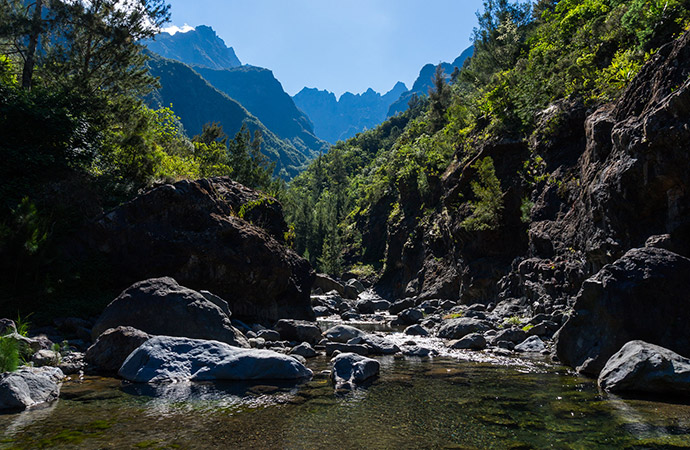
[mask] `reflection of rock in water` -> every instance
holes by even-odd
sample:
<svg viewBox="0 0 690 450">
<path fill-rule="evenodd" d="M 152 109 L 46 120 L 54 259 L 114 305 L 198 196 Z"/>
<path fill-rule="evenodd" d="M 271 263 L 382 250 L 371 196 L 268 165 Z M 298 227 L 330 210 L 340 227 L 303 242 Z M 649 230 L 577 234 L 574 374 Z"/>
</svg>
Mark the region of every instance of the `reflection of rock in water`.
<svg viewBox="0 0 690 450">
<path fill-rule="evenodd" d="M 146 405 L 150 411 L 159 414 L 168 414 L 201 408 L 222 409 L 240 406 L 251 407 L 265 406 L 288 402 L 298 392 L 298 384 L 287 382 L 272 382 L 270 386 L 264 383 L 234 382 L 187 382 L 154 384 L 134 383 L 127 383 L 122 386 L 123 392 L 131 395 L 150 398 Z"/>
<path fill-rule="evenodd" d="M 59 400 L 57 400 L 47 405 L 37 407 L 18 413 L 5 430 L 3 436 L 8 437 L 16 434 L 21 431 L 26 427 L 45 420 L 50 417 L 58 404 Z"/>
<path fill-rule="evenodd" d="M 680 415 L 676 416 L 669 411 L 671 418 L 680 423 L 669 425 L 661 425 L 650 423 L 650 412 L 639 411 L 635 408 L 631 401 L 627 401 L 613 394 L 608 394 L 608 406 L 610 404 L 612 413 L 616 418 L 621 427 L 629 433 L 639 439 L 644 439 L 663 438 L 681 434 L 690 434 L 690 423 Z M 672 408 L 672 405 L 668 404 L 667 407 Z M 665 419 L 660 416 L 659 419 Z M 665 423 L 669 420 L 663 420 Z"/>
</svg>

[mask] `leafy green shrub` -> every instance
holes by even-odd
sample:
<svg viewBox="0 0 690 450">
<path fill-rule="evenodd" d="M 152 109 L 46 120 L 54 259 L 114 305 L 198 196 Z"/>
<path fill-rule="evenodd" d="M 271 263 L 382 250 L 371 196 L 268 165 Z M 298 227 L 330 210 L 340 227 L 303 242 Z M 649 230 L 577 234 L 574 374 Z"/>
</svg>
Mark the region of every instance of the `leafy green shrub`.
<svg viewBox="0 0 690 450">
<path fill-rule="evenodd" d="M 503 324 L 505 326 L 520 326 L 522 323 L 522 318 L 518 316 L 511 316 L 511 317 L 504 319 Z"/>
<path fill-rule="evenodd" d="M 19 356 L 20 350 L 18 341 L 9 337 L 0 337 L 0 373 L 5 372 L 12 372 L 18 369 L 20 359 Z"/>
<path fill-rule="evenodd" d="M 534 325 L 530 324 L 523 326 L 522 329 L 525 332 L 529 332 L 533 327 L 534 329 Z"/>
<path fill-rule="evenodd" d="M 493 230 L 499 228 L 503 206 L 503 194 L 500 187 L 500 182 L 496 176 L 492 157 L 488 156 L 476 162 L 471 166 L 477 171 L 477 177 L 478 181 L 471 181 L 471 188 L 477 200 L 469 202 L 472 209 L 472 215 L 464 220 L 461 224 L 462 227 L 469 231 Z"/>
</svg>

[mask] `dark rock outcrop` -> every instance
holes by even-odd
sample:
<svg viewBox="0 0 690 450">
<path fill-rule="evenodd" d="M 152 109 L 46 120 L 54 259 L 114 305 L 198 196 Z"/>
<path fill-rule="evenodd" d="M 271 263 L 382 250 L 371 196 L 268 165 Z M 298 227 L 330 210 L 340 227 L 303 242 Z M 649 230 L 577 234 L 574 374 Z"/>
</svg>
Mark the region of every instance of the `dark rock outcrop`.
<svg viewBox="0 0 690 450">
<path fill-rule="evenodd" d="M 287 231 L 280 204 L 276 201 L 226 178 L 214 178 L 195 181 L 182 181 L 150 190 L 99 219 L 82 233 L 86 253 L 93 253 L 107 264 L 111 279 L 121 289 L 137 281 L 155 277 L 170 276 L 192 289 L 207 289 L 228 301 L 232 313 L 237 317 L 255 322 L 274 322 L 281 318 L 314 319 L 309 297 L 314 274 L 308 262 L 283 245 L 283 233 Z"/>
<path fill-rule="evenodd" d="M 239 347 L 249 347 L 248 342 L 241 332 L 232 326 L 230 319 L 223 310 L 198 292 L 180 285 L 171 277 L 149 279 L 136 283 L 124 291 L 108 305 L 95 324 L 92 331 L 94 340 L 108 329 L 124 326 L 132 327 L 149 334 L 184 337 L 199 339 L 215 340 Z"/>
<path fill-rule="evenodd" d="M 576 299 L 573 313 L 557 335 L 557 355 L 562 362 L 588 374 L 597 375 L 611 356 L 627 342 L 633 340 L 641 340 L 664 347 L 684 355 L 690 355 L 690 334 L 687 327 L 690 322 L 690 296 L 687 291 L 690 278 L 690 259 L 681 256 L 663 249 L 653 248 L 632 249 L 615 263 L 606 266 L 594 276 L 586 281 Z"/>
<path fill-rule="evenodd" d="M 667 349 L 641 341 L 632 341 L 627 343 L 615 354 L 608 360 L 598 379 L 599 386 L 603 389 L 610 392 L 635 392 L 665 394 L 678 394 L 690 397 L 690 360 Z"/>
<path fill-rule="evenodd" d="M 90 369 L 97 372 L 107 374 L 116 374 L 122 364 L 131 353 L 151 337 L 149 334 L 135 328 L 127 326 L 121 326 L 107 330 L 101 334 L 93 345 L 89 347 L 84 355 L 84 360 L 88 364 Z"/>
<path fill-rule="evenodd" d="M 312 322 L 288 319 L 281 319 L 275 324 L 274 328 L 280 335 L 280 337 L 284 340 L 300 342 L 306 342 L 310 344 L 317 344 L 322 338 L 322 333 L 317 323 Z"/>
</svg>

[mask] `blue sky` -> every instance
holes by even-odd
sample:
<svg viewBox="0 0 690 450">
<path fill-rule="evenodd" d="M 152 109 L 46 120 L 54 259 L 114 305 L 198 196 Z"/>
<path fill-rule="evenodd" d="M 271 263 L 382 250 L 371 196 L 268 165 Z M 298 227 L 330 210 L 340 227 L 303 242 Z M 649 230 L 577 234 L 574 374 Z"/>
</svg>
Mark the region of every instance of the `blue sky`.
<svg viewBox="0 0 690 450">
<path fill-rule="evenodd" d="M 270 68 L 288 93 L 293 95 L 305 86 L 326 89 L 339 95 L 346 91 L 358 93 L 370 88 L 385 93 L 398 81 L 403 81 L 410 88 L 424 63 L 450 62 L 469 46 L 472 30 L 476 25 L 475 12 L 482 8 L 482 0 L 170 0 L 173 26 L 210 25 L 228 45 L 233 47 L 241 63 Z"/>
</svg>

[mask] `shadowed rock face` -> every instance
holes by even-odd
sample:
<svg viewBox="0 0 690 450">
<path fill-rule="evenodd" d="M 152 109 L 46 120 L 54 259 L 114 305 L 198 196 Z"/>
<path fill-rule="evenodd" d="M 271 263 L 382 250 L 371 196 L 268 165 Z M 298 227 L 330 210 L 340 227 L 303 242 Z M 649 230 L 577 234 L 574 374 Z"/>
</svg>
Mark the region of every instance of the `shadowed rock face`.
<svg viewBox="0 0 690 450">
<path fill-rule="evenodd" d="M 450 299 L 466 304 L 511 302 L 523 316 L 570 308 L 585 280 L 632 249 L 644 247 L 650 236 L 665 236 L 653 239 L 648 247 L 662 247 L 681 255 L 690 257 L 690 154 L 687 150 L 690 137 L 690 32 L 659 50 L 617 101 L 593 111 L 577 98 L 559 101 L 540 113 L 535 133 L 527 140 L 485 142 L 472 149 L 477 158 L 464 162 L 464 148 L 440 179 L 430 179 L 428 192 L 418 192 L 412 183 L 401 185 L 399 202 L 404 214 L 399 222 L 376 228 L 375 223 L 385 224 L 392 208 L 373 209 L 367 225 L 362 227 L 363 243 L 368 231 L 377 233 L 367 240 L 366 248 L 379 250 L 370 260 L 385 259 L 385 270 L 374 288 L 395 298 Z M 471 184 L 477 178 L 472 162 L 490 155 L 504 194 L 502 221 L 497 230 L 469 232 L 460 225 L 470 212 L 461 199 L 473 199 Z M 538 161 L 540 178 L 523 180 L 518 176 L 530 162 Z M 420 204 L 437 208 L 427 221 L 416 219 Z M 528 223 L 522 223 L 520 206 L 531 206 Z M 383 243 L 380 247 L 371 246 L 369 241 Z M 382 205 L 393 204 L 395 200 L 386 199 Z"/>
<path fill-rule="evenodd" d="M 233 327 L 227 314 L 217 305 L 198 292 L 180 285 L 172 278 L 164 277 L 151 279 L 136 283 L 124 291 L 108 305 L 95 324 L 92 331 L 93 338 L 101 336 L 106 330 L 122 326 L 130 326 L 149 334 L 185 337 L 220 341 L 234 346 L 250 347 L 243 335 Z"/>
<path fill-rule="evenodd" d="M 573 314 L 559 332 L 557 340 L 557 353 L 560 360 L 584 373 L 597 375 L 611 356 L 630 340 L 641 340 L 667 348 L 683 355 L 690 355 L 690 335 L 687 330 L 690 319 L 690 297 L 688 293 L 688 281 L 690 277 L 690 260 L 667 250 L 655 248 L 632 249 L 619 260 L 603 269 L 585 282 L 575 302 Z"/>
<path fill-rule="evenodd" d="M 315 276 L 310 264 L 283 244 L 283 234 L 287 229 L 279 203 L 226 178 L 215 178 L 195 181 L 183 181 L 153 189 L 114 210 L 91 225 L 81 236 L 87 252 L 95 253 L 108 264 L 113 284 L 122 288 L 144 279 L 167 276 L 192 289 L 206 289 L 226 300 L 234 316 L 243 320 L 274 322 L 280 318 L 315 319 L 308 295 Z"/>
</svg>

